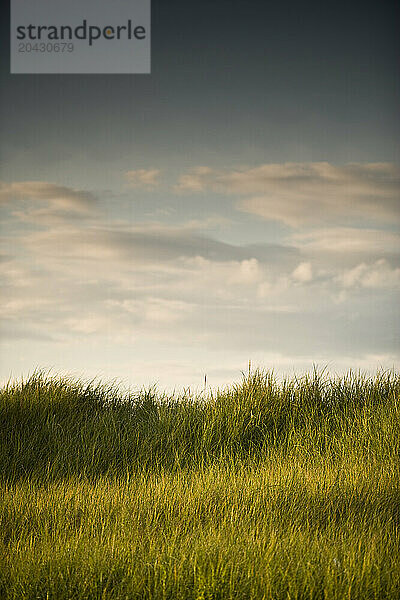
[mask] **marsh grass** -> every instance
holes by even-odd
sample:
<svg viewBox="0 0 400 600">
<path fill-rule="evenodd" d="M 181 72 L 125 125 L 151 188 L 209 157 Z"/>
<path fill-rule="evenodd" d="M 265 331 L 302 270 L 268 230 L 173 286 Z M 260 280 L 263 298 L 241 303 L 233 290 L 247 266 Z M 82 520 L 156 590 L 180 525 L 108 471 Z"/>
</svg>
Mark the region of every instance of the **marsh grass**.
<svg viewBox="0 0 400 600">
<path fill-rule="evenodd" d="M 400 597 L 400 567 L 399 418 L 400 376 L 382 372 L 371 378 L 353 373 L 333 380 L 317 371 L 300 379 L 277 382 L 271 373 L 257 371 L 245 375 L 241 383 L 200 398 L 161 395 L 152 389 L 132 395 L 121 393 L 117 387 L 57 378 L 37 373 L 26 381 L 5 386 L 0 393 L 1 466 L 0 549 L 0 597 L 7 599 L 213 599 L 379 599 Z"/>
</svg>

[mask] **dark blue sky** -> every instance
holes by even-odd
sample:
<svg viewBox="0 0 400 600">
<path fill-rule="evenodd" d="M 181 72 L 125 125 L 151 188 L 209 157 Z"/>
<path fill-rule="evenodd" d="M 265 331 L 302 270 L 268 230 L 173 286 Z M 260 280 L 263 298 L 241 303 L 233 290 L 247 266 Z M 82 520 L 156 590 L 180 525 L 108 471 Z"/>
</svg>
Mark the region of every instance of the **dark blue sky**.
<svg viewBox="0 0 400 600">
<path fill-rule="evenodd" d="M 165 160 L 186 164 L 203 162 L 206 156 L 221 162 L 303 160 L 329 160 L 339 163 L 354 160 L 392 160 L 398 158 L 399 118 L 398 44 L 396 34 L 399 23 L 395 2 L 279 2 L 225 0 L 194 2 L 152 0 L 152 76 L 28 76 L 8 75 L 7 19 L 3 20 L 1 128 L 3 164 L 14 172 L 17 162 L 23 161 L 24 168 L 44 166 L 49 161 L 64 160 L 73 153 L 114 161 L 132 154 L 138 164 Z"/>
</svg>

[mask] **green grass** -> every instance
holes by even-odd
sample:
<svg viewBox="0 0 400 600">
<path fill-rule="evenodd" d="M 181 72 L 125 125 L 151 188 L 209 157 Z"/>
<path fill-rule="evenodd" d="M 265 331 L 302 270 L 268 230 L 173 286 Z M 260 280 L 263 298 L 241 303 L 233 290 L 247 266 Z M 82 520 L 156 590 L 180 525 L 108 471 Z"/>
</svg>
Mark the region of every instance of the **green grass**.
<svg viewBox="0 0 400 600">
<path fill-rule="evenodd" d="M 252 599 L 396 599 L 400 597 L 400 501 L 399 420 L 400 375 L 382 372 L 372 378 L 352 373 L 340 379 L 330 379 L 319 373 L 278 383 L 271 374 L 258 371 L 243 377 L 242 383 L 200 398 L 161 395 L 151 390 L 128 396 L 114 387 L 54 378 L 37 373 L 25 382 L 5 386 L 0 392 L 0 485 L 0 598 L 18 600 L 31 599 L 191 599 L 195 600 Z"/>
</svg>

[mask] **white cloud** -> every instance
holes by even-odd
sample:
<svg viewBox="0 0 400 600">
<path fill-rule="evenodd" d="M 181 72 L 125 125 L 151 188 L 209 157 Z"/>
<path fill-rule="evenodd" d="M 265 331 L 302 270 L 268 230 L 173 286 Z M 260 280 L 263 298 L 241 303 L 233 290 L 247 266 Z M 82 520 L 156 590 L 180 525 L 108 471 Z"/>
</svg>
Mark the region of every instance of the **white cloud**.
<svg viewBox="0 0 400 600">
<path fill-rule="evenodd" d="M 70 330 L 79 334 L 95 334 L 106 335 L 110 326 L 110 319 L 103 315 L 91 314 L 65 319 L 65 323 Z"/>
<path fill-rule="evenodd" d="M 399 199 L 399 169 L 394 165 L 389 163 L 347 164 L 343 166 L 336 166 L 326 162 L 303 163 L 264 164 L 255 168 L 245 168 L 229 171 L 218 170 L 202 167 L 182 176 L 178 181 L 177 189 L 181 191 L 194 192 L 210 190 L 214 192 L 244 197 L 239 200 L 237 208 L 242 211 L 256 215 L 268 220 L 277 220 L 294 227 L 304 224 L 314 225 L 326 222 L 344 223 L 366 221 L 390 222 L 400 220 Z"/>
<path fill-rule="evenodd" d="M 362 263 L 351 269 L 344 271 L 338 275 L 335 279 L 337 283 L 345 288 L 352 288 L 357 287 L 374 289 L 385 288 L 398 288 L 400 285 L 400 268 L 392 268 L 383 258 L 371 264 Z"/>
<path fill-rule="evenodd" d="M 129 187 L 133 187 L 152 188 L 159 184 L 160 169 L 139 169 L 137 170 L 130 170 L 125 173 L 125 177 L 127 180 Z"/>
<path fill-rule="evenodd" d="M 192 172 L 181 176 L 178 181 L 177 185 L 175 186 L 175 190 L 179 192 L 199 192 L 204 191 L 210 187 L 211 181 L 215 172 L 211 168 L 207 167 L 198 167 L 194 169 L 193 168 Z"/>
<path fill-rule="evenodd" d="M 302 262 L 295 269 L 292 274 L 293 279 L 301 283 L 306 283 L 311 281 L 313 277 L 311 264 L 308 262 Z"/>
<path fill-rule="evenodd" d="M 14 200 L 29 200 L 45 207 L 45 214 L 50 208 L 53 212 L 74 213 L 83 214 L 91 211 L 96 203 L 96 200 L 92 193 L 42 181 L 23 181 L 8 183 L 2 182 L 0 185 L 0 201 L 2 204 L 14 206 Z"/>
<path fill-rule="evenodd" d="M 263 277 L 263 273 L 259 263 L 255 257 L 250 259 L 241 261 L 238 265 L 237 262 L 234 266 L 234 271 L 228 279 L 228 283 L 232 284 L 245 285 L 250 285 L 259 282 Z"/>
<path fill-rule="evenodd" d="M 161 324 L 171 324 L 183 320 L 193 312 L 195 304 L 178 300 L 171 300 L 158 297 L 146 296 L 146 298 L 136 299 L 112 300 L 107 303 L 112 309 L 117 309 L 126 314 L 132 315 L 143 322 L 154 324 L 158 327 Z"/>
<path fill-rule="evenodd" d="M 400 233 L 375 229 L 359 229 L 352 227 L 332 227 L 297 233 L 290 237 L 290 242 L 304 250 L 317 253 L 323 252 L 348 253 L 346 254 L 363 253 L 374 254 L 391 253 L 400 253 Z"/>
</svg>

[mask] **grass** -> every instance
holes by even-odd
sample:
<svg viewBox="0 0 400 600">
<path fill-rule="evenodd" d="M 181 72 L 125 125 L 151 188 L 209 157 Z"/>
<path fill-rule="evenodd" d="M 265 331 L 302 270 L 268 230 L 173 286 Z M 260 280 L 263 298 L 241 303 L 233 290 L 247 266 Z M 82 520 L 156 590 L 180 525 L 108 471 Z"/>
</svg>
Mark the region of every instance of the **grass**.
<svg viewBox="0 0 400 600">
<path fill-rule="evenodd" d="M 26 381 L 5 386 L 0 393 L 0 484 L 0 599 L 154 599 L 159 600 L 291 599 L 396 599 L 400 597 L 400 501 L 399 420 L 400 375 L 382 372 L 371 378 L 353 373 L 332 380 L 320 373 L 278 383 L 271 373 L 256 371 L 244 376 L 241 383 L 201 398 L 161 395 L 152 390 L 124 396 L 116 387 L 56 378 L 37 373 Z"/>
</svg>

